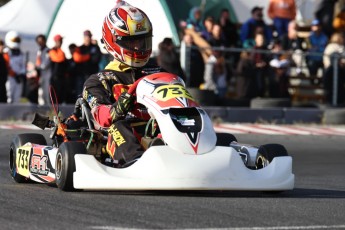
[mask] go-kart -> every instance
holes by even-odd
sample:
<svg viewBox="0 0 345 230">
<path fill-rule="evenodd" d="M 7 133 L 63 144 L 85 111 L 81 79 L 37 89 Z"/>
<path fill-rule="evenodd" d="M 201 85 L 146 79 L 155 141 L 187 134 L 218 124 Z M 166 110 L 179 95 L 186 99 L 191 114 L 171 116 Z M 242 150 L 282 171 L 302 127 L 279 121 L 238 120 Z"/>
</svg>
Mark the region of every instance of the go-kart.
<svg viewBox="0 0 345 230">
<path fill-rule="evenodd" d="M 88 105 L 85 101 L 80 103 L 81 109 L 80 125 L 75 128 L 68 127 L 60 117 L 57 106 L 53 106 L 55 113 L 53 121 L 37 113 L 33 123 L 38 127 L 51 129 L 52 144 L 48 146 L 43 134 L 18 134 L 11 143 L 9 164 L 12 178 L 19 183 L 30 181 L 55 184 L 62 190 L 69 191 L 77 189 L 94 190 L 235 190 L 278 191 L 292 190 L 294 186 L 294 175 L 292 171 L 292 160 L 284 146 L 277 144 L 266 144 L 259 146 L 238 143 L 235 136 L 225 133 L 216 133 L 210 119 L 205 111 L 197 103 L 186 89 L 182 80 L 175 75 L 167 73 L 156 73 L 142 78 L 137 81 L 129 88 L 128 93 L 135 94 L 137 103 L 146 109 L 151 118 L 146 127 L 159 127 L 159 133 L 154 137 L 152 129 L 147 128 L 142 140 L 153 140 L 157 137 L 164 141 L 159 145 L 146 145 L 144 154 L 135 162 L 124 167 L 117 167 L 109 163 L 109 158 L 105 150 L 109 129 L 99 126 L 92 116 Z"/>
</svg>

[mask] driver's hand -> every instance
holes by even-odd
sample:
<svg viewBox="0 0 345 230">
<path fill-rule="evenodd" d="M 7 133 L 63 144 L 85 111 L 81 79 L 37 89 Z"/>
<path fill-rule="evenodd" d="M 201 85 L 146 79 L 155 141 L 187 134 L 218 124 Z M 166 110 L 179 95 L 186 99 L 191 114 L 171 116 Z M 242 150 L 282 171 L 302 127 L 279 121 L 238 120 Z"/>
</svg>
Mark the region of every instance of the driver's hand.
<svg viewBox="0 0 345 230">
<path fill-rule="evenodd" d="M 126 114 L 134 108 L 135 97 L 132 95 L 126 92 L 123 92 L 118 99 L 118 101 L 112 105 L 111 114 L 112 120 L 115 121 L 126 116 Z"/>
</svg>

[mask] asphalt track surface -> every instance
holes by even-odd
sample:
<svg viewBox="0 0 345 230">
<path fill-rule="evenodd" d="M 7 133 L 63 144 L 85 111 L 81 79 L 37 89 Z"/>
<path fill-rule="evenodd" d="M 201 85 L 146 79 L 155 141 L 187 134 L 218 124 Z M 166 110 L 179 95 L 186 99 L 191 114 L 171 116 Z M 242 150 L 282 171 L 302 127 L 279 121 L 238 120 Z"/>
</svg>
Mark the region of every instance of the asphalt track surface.
<svg viewBox="0 0 345 230">
<path fill-rule="evenodd" d="M 345 136 L 296 136 L 248 135 L 236 135 L 240 142 L 253 144 L 278 143 L 285 145 L 288 151 L 293 157 L 293 171 L 296 177 L 295 190 L 277 194 L 257 192 L 178 192 L 174 191 L 162 192 L 63 192 L 54 187 L 40 184 L 17 184 L 11 179 L 8 166 L 8 153 L 10 141 L 16 133 L 41 131 L 5 130 L 0 130 L 0 229 L 140 229 L 238 229 L 242 230 L 281 229 L 345 229 Z"/>
</svg>

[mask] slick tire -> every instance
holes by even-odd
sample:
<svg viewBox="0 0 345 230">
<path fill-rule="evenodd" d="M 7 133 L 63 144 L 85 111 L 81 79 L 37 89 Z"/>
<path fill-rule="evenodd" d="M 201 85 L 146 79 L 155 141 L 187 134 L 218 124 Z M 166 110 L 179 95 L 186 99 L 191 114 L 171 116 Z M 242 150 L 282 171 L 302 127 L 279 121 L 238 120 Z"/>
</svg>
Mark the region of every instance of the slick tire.
<svg viewBox="0 0 345 230">
<path fill-rule="evenodd" d="M 258 155 L 256 161 L 257 170 L 265 167 L 270 163 L 272 162 L 272 161 L 275 157 L 288 156 L 288 153 L 286 149 L 283 145 L 277 144 L 264 144 L 266 145 L 261 145 L 258 150 Z"/>
<path fill-rule="evenodd" d="M 228 133 L 216 133 L 217 139 L 216 146 L 230 146 L 230 143 L 234 141 L 237 142 L 237 138 L 232 134 Z"/>
<path fill-rule="evenodd" d="M 345 124 L 345 109 L 326 109 L 324 112 L 323 123 L 329 125 L 334 125 Z"/>
<path fill-rule="evenodd" d="M 250 101 L 250 108 L 260 109 L 265 108 L 278 108 L 287 107 L 287 108 L 291 107 L 291 100 L 288 98 L 255 98 Z"/>
<path fill-rule="evenodd" d="M 23 133 L 25 134 L 20 134 L 14 137 L 12 141 L 10 146 L 9 159 L 9 163 L 10 171 L 11 175 L 15 182 L 19 183 L 23 183 L 28 181 L 28 179 L 21 175 L 17 173 L 16 160 L 17 162 L 17 149 L 23 145 L 29 142 L 36 144 L 44 145 L 48 145 L 44 136 L 40 134 L 28 133 Z"/>
<path fill-rule="evenodd" d="M 77 154 L 86 154 L 87 152 L 85 145 L 81 142 L 65 142 L 60 145 L 60 146 L 57 153 L 56 159 L 55 172 L 56 180 L 56 184 L 58 188 L 64 191 L 73 191 L 75 190 L 73 182 L 73 173 L 74 173 L 76 169 L 75 160 L 74 156 Z"/>
</svg>

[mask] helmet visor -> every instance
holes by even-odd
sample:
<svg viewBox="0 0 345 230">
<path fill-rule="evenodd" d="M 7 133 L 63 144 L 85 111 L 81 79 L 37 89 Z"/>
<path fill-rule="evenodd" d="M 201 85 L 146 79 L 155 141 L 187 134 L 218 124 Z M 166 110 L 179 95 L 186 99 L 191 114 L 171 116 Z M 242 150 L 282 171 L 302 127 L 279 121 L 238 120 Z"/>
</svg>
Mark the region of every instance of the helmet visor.
<svg viewBox="0 0 345 230">
<path fill-rule="evenodd" d="M 150 35 L 145 35 L 143 36 L 117 36 L 116 39 L 116 43 L 121 47 L 130 51 L 137 52 L 144 52 L 152 49 L 152 36 Z"/>
</svg>

